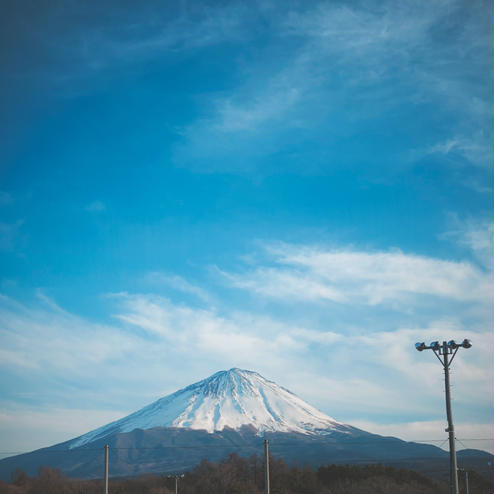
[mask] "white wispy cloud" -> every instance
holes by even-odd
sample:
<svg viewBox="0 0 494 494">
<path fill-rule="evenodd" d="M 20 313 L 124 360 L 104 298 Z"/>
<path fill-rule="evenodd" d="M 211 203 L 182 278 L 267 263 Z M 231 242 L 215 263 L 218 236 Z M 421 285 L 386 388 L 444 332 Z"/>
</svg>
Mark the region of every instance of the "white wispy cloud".
<svg viewBox="0 0 494 494">
<path fill-rule="evenodd" d="M 494 344 L 494 336 L 486 328 L 482 331 L 473 331 L 469 328 L 454 325 L 449 321 L 432 321 L 430 327 L 424 328 L 404 328 L 389 332 L 374 332 L 359 335 L 349 339 L 366 348 L 369 353 L 368 360 L 378 365 L 392 369 L 398 372 L 410 382 L 416 382 L 423 393 L 427 393 L 432 397 L 442 383 L 442 373 L 437 361 L 429 352 L 419 354 L 414 352 L 404 352 L 402 348 L 413 348 L 414 343 L 418 341 L 424 341 L 428 343 L 432 340 L 441 342 L 453 339 L 460 342 L 465 338 L 473 340 L 475 347 L 475 351 L 460 351 L 452 366 L 455 374 L 455 385 L 460 387 L 462 391 L 461 396 L 455 397 L 460 402 L 466 403 L 473 398 L 487 406 L 490 398 L 484 400 L 481 396 L 490 396 L 489 384 L 494 378 L 494 370 L 488 365 L 492 357 L 491 349 Z"/>
<path fill-rule="evenodd" d="M 42 369 L 46 372 L 69 372 L 76 376 L 87 375 L 89 369 L 125 352 L 133 346 L 133 340 L 112 327 L 88 322 L 82 318 L 64 311 L 48 298 L 40 296 L 41 304 L 37 303 L 31 306 L 25 306 L 6 296 L 0 296 L 0 331 L 2 335 L 4 358 L 2 366 L 7 367 L 7 362 L 16 363 L 20 367 Z M 105 334 L 105 340 L 96 346 L 100 334 Z M 74 358 L 74 349 L 77 349 L 77 358 Z"/>
<path fill-rule="evenodd" d="M 483 167 L 490 167 L 492 163 L 492 144 L 489 137 L 482 134 L 473 135 L 469 137 L 454 137 L 442 142 L 436 144 L 429 149 L 429 154 L 438 154 L 443 155 L 459 163 L 466 160 L 469 163 Z"/>
<path fill-rule="evenodd" d="M 159 15 L 152 18 L 142 15 L 117 29 L 99 30 L 87 36 L 85 40 L 85 52 L 92 58 L 87 60 L 95 67 L 102 68 L 120 62 L 135 62 L 144 59 L 152 59 L 164 52 L 183 51 L 196 49 L 241 37 L 243 30 L 240 22 L 246 10 L 239 4 L 230 4 L 221 9 L 204 5 L 171 19 Z M 98 45 L 101 50 L 91 50 L 87 44 Z"/>
<path fill-rule="evenodd" d="M 482 218 L 478 219 L 471 218 L 466 220 L 462 220 L 456 215 L 450 215 L 450 221 L 452 224 L 451 229 L 443 233 L 438 237 L 451 240 L 464 247 L 473 253 L 482 266 L 491 271 L 494 269 L 494 223 L 489 219 Z"/>
<path fill-rule="evenodd" d="M 277 155 L 293 138 L 293 129 L 312 128 L 311 142 L 324 135 L 322 146 L 328 146 L 345 129 L 344 134 L 355 132 L 355 123 L 376 117 L 376 106 L 381 113 L 407 104 L 432 104 L 441 114 L 455 114 L 454 124 L 450 119 L 449 132 L 455 133 L 443 142 L 432 146 L 424 142 L 420 151 L 413 150 L 414 159 L 430 154 L 460 155 L 463 163 L 486 167 L 490 162 L 492 137 L 488 130 L 492 112 L 487 85 L 474 82 L 471 76 L 472 70 L 485 75 L 490 49 L 482 22 L 482 7 L 471 6 L 465 16 L 463 2 L 383 2 L 371 4 L 365 9 L 354 4 L 317 2 L 309 9 L 292 8 L 267 17 L 272 35 L 262 62 L 255 58 L 244 71 L 248 76 L 240 78 L 241 83 L 227 94 L 208 95 L 203 115 L 180 131 L 182 140 L 176 147 L 174 157 L 176 163 L 200 171 L 253 169 L 262 156 Z M 336 166 L 324 158 L 318 165 L 304 153 L 306 159 L 297 164 L 304 169 Z M 445 15 L 459 35 L 452 37 L 447 35 L 443 28 Z M 406 163 L 412 150 L 403 151 L 402 161 Z M 289 52 L 278 49 L 284 42 L 290 44 Z M 269 58 L 271 50 L 277 55 L 273 61 Z M 304 139 L 304 133 L 298 132 L 297 139 Z"/>
<path fill-rule="evenodd" d="M 132 70 L 135 65 L 143 62 L 164 59 L 172 54 L 193 52 L 224 42 L 237 41 L 249 36 L 249 31 L 243 21 L 248 14 L 246 7 L 239 2 L 232 2 L 221 6 L 201 4 L 164 5 L 152 2 L 145 7 L 130 8 L 116 4 L 112 6 L 116 21 L 108 21 L 107 16 L 93 17 L 97 11 L 93 6 L 79 6 L 81 12 L 86 13 L 73 23 L 71 31 L 60 31 L 54 28 L 51 35 L 37 39 L 37 27 L 25 36 L 26 42 L 38 42 L 39 48 L 51 56 L 54 62 L 51 66 L 30 67 L 30 71 L 37 70 L 37 76 L 49 82 L 53 87 L 67 95 L 78 95 L 80 91 L 84 91 L 83 82 L 114 70 Z M 48 18 L 56 25 L 58 20 L 66 15 L 66 6 L 52 6 Z M 86 15 L 90 22 L 84 22 Z"/>
<path fill-rule="evenodd" d="M 433 296 L 485 304 L 492 302 L 491 275 L 466 261 L 449 261 L 399 252 L 370 252 L 347 250 L 326 250 L 322 248 L 288 245 L 283 245 L 278 247 L 268 247 L 267 251 L 276 267 L 259 267 L 241 274 L 224 273 L 225 277 L 236 287 L 246 289 L 258 294 L 280 299 L 303 300 L 327 300 L 342 303 L 363 304 L 374 305 L 406 300 L 413 296 Z"/>
<path fill-rule="evenodd" d="M 211 298 L 208 292 L 197 285 L 190 282 L 181 276 L 177 275 L 164 273 L 165 272 L 155 271 L 147 274 L 144 278 L 146 283 L 148 283 L 154 286 L 159 285 L 163 285 L 168 286 L 175 290 L 190 294 L 195 296 L 207 302 Z"/>
<path fill-rule="evenodd" d="M 226 359 L 230 362 L 236 361 L 243 365 L 251 366 L 263 358 L 274 360 L 279 359 L 284 350 L 293 348 L 293 341 L 284 333 L 291 334 L 290 328 L 280 331 L 280 322 L 267 317 L 254 317 L 248 314 L 233 312 L 223 316 L 213 309 L 200 309 L 185 305 L 175 305 L 168 299 L 154 295 L 121 293 L 114 295 L 119 302 L 120 312 L 113 316 L 127 324 L 144 330 L 172 344 L 177 351 L 192 355 L 210 355 L 215 359 Z"/>
<path fill-rule="evenodd" d="M 247 104 L 236 103 L 232 98 L 219 100 L 217 104 L 218 119 L 215 123 L 215 130 L 219 132 L 224 132 L 228 133 L 232 132 L 253 131 L 271 120 L 277 120 L 300 99 L 300 87 L 294 87 L 293 83 L 284 86 L 283 81 L 277 80 L 269 81 L 269 85 L 265 89 L 264 94 L 255 96 L 255 99 Z"/>
</svg>

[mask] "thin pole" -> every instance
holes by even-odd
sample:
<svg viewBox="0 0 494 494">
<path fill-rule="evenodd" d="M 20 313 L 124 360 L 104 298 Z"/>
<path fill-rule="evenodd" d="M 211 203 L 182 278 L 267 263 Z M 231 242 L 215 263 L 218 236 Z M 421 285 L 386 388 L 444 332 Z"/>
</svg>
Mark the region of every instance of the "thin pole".
<svg viewBox="0 0 494 494">
<path fill-rule="evenodd" d="M 269 448 L 268 441 L 266 438 L 264 441 L 265 463 L 265 488 L 264 490 L 265 494 L 270 494 L 270 478 L 269 457 Z"/>
<path fill-rule="evenodd" d="M 455 437 L 451 406 L 451 399 L 450 386 L 449 371 L 448 350 L 447 343 L 445 340 L 442 346 L 444 362 L 445 384 L 446 407 L 448 426 L 446 430 L 449 435 L 450 468 L 450 490 L 451 494 L 459 494 L 458 486 L 457 461 L 455 443 Z"/>
<path fill-rule="evenodd" d="M 468 472 L 469 471 L 465 470 L 465 478 L 466 494 L 469 494 L 469 485 Z"/>
<path fill-rule="evenodd" d="M 178 476 L 175 476 L 175 494 L 178 494 Z"/>
<path fill-rule="evenodd" d="M 108 486 L 108 474 L 109 454 L 109 446 L 107 443 L 105 446 L 105 462 L 104 481 L 104 494 L 108 494 L 109 491 Z"/>
</svg>

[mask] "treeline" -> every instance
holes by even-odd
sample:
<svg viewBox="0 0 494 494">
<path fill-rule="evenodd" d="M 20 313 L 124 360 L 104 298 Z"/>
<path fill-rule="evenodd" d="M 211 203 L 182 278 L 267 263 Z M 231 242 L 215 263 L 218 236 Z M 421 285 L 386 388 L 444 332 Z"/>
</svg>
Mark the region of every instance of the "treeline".
<svg viewBox="0 0 494 494">
<path fill-rule="evenodd" d="M 308 467 L 289 466 L 282 460 L 270 458 L 271 494 L 376 494 L 447 494 L 449 490 L 447 485 L 436 482 L 413 471 L 380 465 L 350 466 L 330 465 L 313 470 Z M 180 494 L 262 494 L 264 490 L 264 460 L 254 455 L 248 459 L 232 454 L 219 463 L 204 460 L 194 469 L 178 477 L 178 490 Z M 101 494 L 103 490 L 103 480 L 85 480 L 69 479 L 58 470 L 42 466 L 34 479 L 21 470 L 13 471 L 11 483 L 0 482 L 0 494 Z M 156 475 L 146 475 L 128 479 L 110 479 L 109 494 L 175 494 L 175 480 L 174 476 Z M 470 471 L 470 493 L 475 494 L 492 494 L 494 485 L 475 473 Z"/>
</svg>

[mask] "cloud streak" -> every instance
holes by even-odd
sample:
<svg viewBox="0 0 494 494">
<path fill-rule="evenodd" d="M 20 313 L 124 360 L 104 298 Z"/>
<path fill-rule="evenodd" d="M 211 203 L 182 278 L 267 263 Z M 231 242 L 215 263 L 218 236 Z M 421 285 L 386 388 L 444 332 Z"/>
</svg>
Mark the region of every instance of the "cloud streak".
<svg viewBox="0 0 494 494">
<path fill-rule="evenodd" d="M 205 290 L 182 277 L 177 275 L 164 273 L 163 272 L 155 271 L 147 274 L 144 278 L 145 282 L 154 287 L 162 285 L 183 293 L 192 295 L 204 301 L 209 301 L 211 297 L 209 293 Z"/>
<path fill-rule="evenodd" d="M 268 247 L 267 251 L 276 266 L 267 268 L 263 267 L 240 274 L 224 273 L 225 277 L 236 287 L 248 290 L 254 293 L 274 298 L 297 300 L 330 301 L 347 304 L 359 304 L 374 305 L 405 301 L 411 297 L 430 296 L 486 304 L 492 302 L 491 278 L 490 274 L 468 262 L 448 261 L 398 252 L 380 252 L 372 253 L 348 250 L 326 250 L 315 247 L 300 247 L 288 245 L 277 247 Z"/>
<path fill-rule="evenodd" d="M 87 80 L 107 75 L 112 70 L 132 71 L 136 65 L 146 62 L 167 59 L 175 54 L 193 52 L 225 42 L 239 41 L 249 35 L 242 20 L 249 14 L 241 4 L 233 2 L 220 8 L 212 5 L 163 5 L 152 2 L 146 6 L 135 9 L 116 3 L 111 6 L 111 19 L 96 6 L 79 5 L 75 12 L 79 14 L 71 18 L 71 30 L 67 31 L 59 24 L 59 20 L 73 15 L 65 5 L 54 5 L 38 19 L 28 19 L 32 24 L 29 31 L 24 30 L 23 42 L 31 45 L 37 43 L 37 47 L 51 62 L 50 66 L 38 66 L 36 59 L 26 71 L 36 70 L 37 76 L 55 88 L 77 96 L 79 90 L 69 88 L 75 85 L 80 91 Z M 21 74 L 18 69 L 9 75 L 17 77 Z M 45 36 L 46 31 L 50 31 L 50 36 Z"/>
<path fill-rule="evenodd" d="M 472 6 L 466 13 L 463 2 L 432 3 L 388 2 L 371 4 L 367 10 L 354 5 L 319 2 L 310 9 L 293 8 L 267 18 L 272 33 L 266 49 L 266 59 L 272 51 L 277 57 L 270 66 L 253 61 L 239 84 L 230 94 L 212 95 L 213 104 L 206 104 L 206 115 L 187 126 L 181 132 L 182 140 L 175 149 L 174 159 L 177 164 L 190 167 L 197 171 L 243 171 L 259 167 L 264 157 L 278 154 L 281 147 L 303 148 L 295 143 L 308 141 L 319 146 L 342 146 L 342 137 L 356 134 L 367 119 L 376 120 L 379 114 L 392 115 L 396 108 L 406 105 L 433 105 L 440 114 L 448 116 L 455 115 L 456 124 L 450 124 L 449 134 L 441 143 L 422 143 L 419 153 L 415 147 L 410 148 L 416 159 L 428 155 L 459 156 L 461 163 L 489 168 L 492 148 L 489 122 L 492 117 L 488 84 L 472 83 L 471 72 L 487 74 L 492 51 L 482 28 L 482 6 Z M 325 168 L 339 166 L 338 158 L 329 148 L 327 158 L 317 164 L 307 151 L 294 151 L 285 158 L 286 166 L 298 155 L 298 171 L 314 168 L 320 172 Z M 444 29 L 445 15 L 451 30 L 460 34 L 451 38 Z M 409 161 L 405 152 L 396 158 L 406 166 Z M 281 42 L 290 44 L 291 49 L 285 52 L 278 47 Z M 302 129 L 312 129 L 312 135 L 305 135 Z M 261 147 L 263 154 L 255 152 Z"/>
</svg>

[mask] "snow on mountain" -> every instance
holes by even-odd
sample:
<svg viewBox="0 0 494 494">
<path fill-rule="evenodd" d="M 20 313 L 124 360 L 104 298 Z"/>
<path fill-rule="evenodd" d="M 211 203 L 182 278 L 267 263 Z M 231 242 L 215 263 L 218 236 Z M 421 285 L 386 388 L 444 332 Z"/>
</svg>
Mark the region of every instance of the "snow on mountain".
<svg viewBox="0 0 494 494">
<path fill-rule="evenodd" d="M 334 430 L 346 431 L 347 427 L 307 403 L 289 391 L 255 372 L 234 368 L 227 371 L 220 371 L 205 379 L 160 399 L 136 412 L 72 440 L 68 445 L 71 449 L 117 433 L 130 432 L 136 429 L 149 429 L 155 427 L 174 427 L 206 430 L 211 433 L 228 427 L 237 430 L 246 425 L 253 426 L 261 435 L 264 431 L 293 432 L 308 434 L 328 433 Z"/>
</svg>

